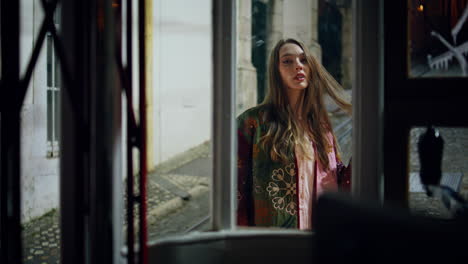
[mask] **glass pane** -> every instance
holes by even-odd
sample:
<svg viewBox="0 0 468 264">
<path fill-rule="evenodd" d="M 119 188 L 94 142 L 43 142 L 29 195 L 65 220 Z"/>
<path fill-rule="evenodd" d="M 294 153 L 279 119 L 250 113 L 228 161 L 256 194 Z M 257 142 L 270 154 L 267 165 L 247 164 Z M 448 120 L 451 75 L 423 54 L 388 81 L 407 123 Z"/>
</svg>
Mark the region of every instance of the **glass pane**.
<svg viewBox="0 0 468 264">
<path fill-rule="evenodd" d="M 44 14 L 40 0 L 21 0 L 21 42 L 22 70 L 23 74 L 29 60 L 34 46 L 41 45 L 42 49 L 35 66 L 33 75 L 28 88 L 28 94 L 23 104 L 23 109 L 21 113 L 21 180 L 21 216 L 23 247 L 23 263 L 29 264 L 36 263 L 58 263 L 60 259 L 59 211 L 59 159 L 54 155 L 54 135 L 58 130 L 53 123 L 55 111 L 54 105 L 58 102 L 56 92 L 50 89 L 53 85 L 54 80 L 53 49 L 52 36 L 46 36 L 43 43 L 38 43 L 37 38 L 39 31 L 44 19 Z"/>
<path fill-rule="evenodd" d="M 409 77 L 417 78 L 432 77 L 468 77 L 468 72 L 466 54 L 468 50 L 468 29 L 467 25 L 468 1 L 464 0 L 458 1 L 432 1 L 408 0 L 408 27 L 409 35 L 408 47 Z"/>
<path fill-rule="evenodd" d="M 443 141 L 441 168 L 442 174 L 439 184 L 447 187 L 459 194 L 466 200 L 468 197 L 468 177 L 465 176 L 468 174 L 468 166 L 466 160 L 468 156 L 468 128 L 460 128 L 437 127 L 436 130 Z M 432 196 L 428 196 L 423 185 L 421 183 L 420 174 L 421 170 L 420 155 L 418 149 L 418 143 L 426 132 L 426 128 L 420 127 L 416 127 L 410 130 L 410 181 L 409 199 L 410 209 L 414 214 L 447 219 L 453 218 L 454 210 L 449 210 L 442 200 L 442 194 L 437 192 Z M 444 196 L 451 202 L 451 208 L 456 208 L 457 204 L 454 204 L 452 199 L 448 196 Z M 431 154 L 437 152 L 435 149 L 430 150 Z"/>
<path fill-rule="evenodd" d="M 303 91 L 311 91 L 308 70 L 303 69 L 307 62 L 303 53 L 308 49 L 308 54 L 324 67 L 341 86 L 342 97 L 349 99 L 351 95 L 352 23 L 351 1 L 317 1 L 299 0 L 272 1 L 252 0 L 250 1 L 238 1 L 237 20 L 237 86 L 236 90 L 238 134 L 238 223 L 243 226 L 249 225 L 311 229 L 312 200 L 314 191 L 312 186 L 313 170 L 306 169 L 313 167 L 314 161 L 325 162 L 325 158 L 320 159 L 312 150 L 313 148 L 305 134 L 319 133 L 312 126 L 287 110 L 295 88 L 300 98 L 306 98 Z M 347 165 L 351 157 L 351 139 L 352 125 L 350 117 L 328 97 L 324 97 L 324 109 L 337 140 L 336 151 L 340 151 L 342 162 Z M 272 129 L 286 123 L 294 121 L 300 132 L 294 136 L 300 140 L 293 153 L 287 152 L 293 148 L 292 140 L 288 142 L 288 132 L 274 132 Z M 280 40 L 292 38 L 300 42 L 302 46 L 294 44 L 283 44 L 277 53 L 275 46 Z M 296 166 L 294 160 L 296 153 L 302 153 L 306 158 Z M 276 140 L 264 141 L 268 132 L 279 135 Z M 270 67 L 269 61 L 272 54 L 280 55 Z M 276 156 L 272 146 L 276 146 L 285 154 Z M 308 188 L 297 189 L 296 175 L 299 175 L 299 183 Z M 269 96 L 271 88 L 279 96 Z M 308 101 L 308 105 L 317 105 L 317 101 Z M 288 63 L 292 68 L 280 68 Z M 308 116 L 313 112 L 312 108 L 307 109 Z M 273 105 L 283 105 L 280 107 L 268 108 Z M 307 67 L 314 71 L 318 67 Z M 333 157 L 333 169 L 336 161 Z M 270 77 L 270 72 L 276 75 Z M 324 148 L 323 152 L 329 151 Z"/>
<path fill-rule="evenodd" d="M 152 92 L 153 104 L 147 107 L 148 120 L 156 120 L 148 124 L 153 128 L 148 144 L 153 153 L 148 157 L 150 170 L 148 177 L 148 236 L 150 240 L 157 239 L 170 235 L 208 229 L 210 212 L 209 207 L 210 188 L 209 184 L 212 171 L 212 158 L 210 154 L 212 107 L 212 87 L 211 0 L 195 1 L 165 0 L 154 2 L 153 41 L 153 87 Z"/>
</svg>

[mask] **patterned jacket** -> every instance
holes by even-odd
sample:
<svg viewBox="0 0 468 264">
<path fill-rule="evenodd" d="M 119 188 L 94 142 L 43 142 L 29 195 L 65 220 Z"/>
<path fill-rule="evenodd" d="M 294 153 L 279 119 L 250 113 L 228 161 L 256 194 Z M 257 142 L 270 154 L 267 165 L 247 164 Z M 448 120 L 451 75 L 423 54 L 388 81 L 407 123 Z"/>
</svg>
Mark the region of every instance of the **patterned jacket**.
<svg viewBox="0 0 468 264">
<path fill-rule="evenodd" d="M 251 226 L 294 228 L 299 228 L 298 188 L 300 184 L 296 159 L 294 151 L 290 151 L 288 160 L 284 162 L 272 160 L 268 150 L 263 149 L 259 143 L 260 139 L 267 131 L 268 125 L 263 118 L 267 106 L 261 105 L 247 110 L 237 118 L 238 134 L 238 200 L 237 217 L 238 225 Z M 319 160 L 315 158 L 314 171 L 314 194 L 313 201 L 316 201 L 317 196 L 326 191 L 334 191 L 338 190 L 336 174 L 337 166 L 343 166 L 337 157 L 333 134 L 329 132 L 327 136 L 330 143 L 328 150 L 329 164 L 329 169 L 323 167 Z"/>
</svg>

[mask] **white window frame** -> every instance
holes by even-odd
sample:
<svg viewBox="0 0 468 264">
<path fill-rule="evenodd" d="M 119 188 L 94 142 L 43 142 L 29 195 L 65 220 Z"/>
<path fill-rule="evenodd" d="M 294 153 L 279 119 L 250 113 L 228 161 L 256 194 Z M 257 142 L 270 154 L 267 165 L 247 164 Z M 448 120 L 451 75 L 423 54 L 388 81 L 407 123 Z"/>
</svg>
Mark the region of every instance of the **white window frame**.
<svg viewBox="0 0 468 264">
<path fill-rule="evenodd" d="M 213 168 L 211 206 L 211 232 L 180 235 L 149 242 L 151 247 L 175 243 L 195 243 L 200 240 L 227 237 L 264 235 L 301 237 L 306 236 L 313 236 L 314 232 L 298 230 L 285 230 L 258 228 L 247 229 L 238 229 L 236 225 L 237 179 L 236 161 L 237 153 L 237 139 L 235 119 L 236 61 L 236 24 L 237 0 L 228 0 L 224 1 L 213 1 L 213 150 Z M 353 163 L 352 179 L 353 183 L 352 192 L 354 196 L 369 198 L 383 202 L 382 144 L 383 86 L 383 1 L 365 0 L 354 0 L 352 4 L 353 20 L 353 108 L 353 145 L 352 149 Z M 366 143 L 367 148 L 362 147 Z"/>
<path fill-rule="evenodd" d="M 352 195 L 383 202 L 382 136 L 383 106 L 383 1 L 365 0 L 354 0 L 352 4 L 353 20 L 353 88 L 353 141 L 352 154 L 353 158 L 352 187 Z M 237 36 L 236 25 L 237 0 L 229 1 L 213 1 L 213 47 L 214 51 L 213 94 L 213 158 L 212 211 L 212 230 L 236 230 L 236 207 L 237 179 L 236 163 L 237 151 L 237 138 L 235 121 L 236 59 L 236 38 L 230 36 Z"/>
<path fill-rule="evenodd" d="M 227 1 L 213 1 L 213 26 L 213 85 L 213 129 L 213 142 L 212 146 L 213 160 L 213 169 L 211 199 L 211 225 L 213 231 L 226 230 L 231 230 L 235 228 L 236 224 L 236 219 L 235 215 L 237 199 L 237 174 L 236 167 L 237 140 L 235 116 L 236 96 L 235 97 L 236 81 L 236 39 L 237 33 L 236 24 L 237 0 L 229 0 Z"/>
<path fill-rule="evenodd" d="M 59 128 L 59 116 L 60 106 L 56 105 L 57 99 L 56 97 L 60 98 L 60 68 L 58 71 L 56 70 L 58 58 L 55 50 L 53 36 L 49 31 L 46 36 L 46 44 L 47 54 L 46 58 L 47 62 L 46 77 L 46 85 L 47 89 L 46 96 L 46 105 L 47 113 L 46 117 L 47 141 L 47 157 L 54 158 L 59 156 L 59 135 L 56 135 L 56 131 L 61 128 Z M 57 30 L 59 27 L 58 18 L 56 14 L 61 13 L 58 5 L 54 15 L 54 21 Z M 51 105 L 49 105 L 48 98 L 49 93 L 52 93 L 51 100 Z M 51 108 L 51 116 L 48 115 L 49 107 Z M 50 71 L 50 85 L 48 79 L 49 77 L 49 69 Z M 51 134 L 51 141 L 48 136 L 50 132 Z M 50 62 L 51 68 L 48 67 Z M 57 79 L 56 73 L 59 75 Z M 49 122 L 53 123 L 49 126 Z M 51 132 L 48 128 L 51 127 Z M 58 83 L 55 81 L 58 80 Z M 51 49 L 50 51 L 47 49 Z"/>
</svg>

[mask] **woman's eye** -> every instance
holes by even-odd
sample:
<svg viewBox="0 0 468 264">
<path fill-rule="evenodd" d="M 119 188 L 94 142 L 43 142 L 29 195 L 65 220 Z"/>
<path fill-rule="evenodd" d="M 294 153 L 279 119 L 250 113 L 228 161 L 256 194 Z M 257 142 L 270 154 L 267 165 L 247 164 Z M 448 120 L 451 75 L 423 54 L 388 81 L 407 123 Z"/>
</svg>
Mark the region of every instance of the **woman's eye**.
<svg viewBox="0 0 468 264">
<path fill-rule="evenodd" d="M 306 63 L 307 61 L 307 59 L 303 58 L 302 60 L 301 58 L 301 63 Z"/>
<path fill-rule="evenodd" d="M 283 62 L 284 64 L 288 64 L 292 63 L 292 60 L 288 59 L 289 60 L 284 60 Z"/>
</svg>

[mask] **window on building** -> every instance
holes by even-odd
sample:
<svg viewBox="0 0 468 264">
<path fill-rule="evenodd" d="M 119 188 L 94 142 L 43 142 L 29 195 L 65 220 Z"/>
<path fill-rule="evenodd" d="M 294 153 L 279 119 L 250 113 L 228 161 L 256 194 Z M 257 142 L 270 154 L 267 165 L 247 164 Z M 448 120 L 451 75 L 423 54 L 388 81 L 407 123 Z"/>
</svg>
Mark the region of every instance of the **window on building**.
<svg viewBox="0 0 468 264">
<path fill-rule="evenodd" d="M 47 33 L 46 41 L 47 55 L 47 104 L 47 157 L 57 157 L 59 154 L 59 145 L 60 131 L 59 127 L 60 115 L 60 83 L 61 81 L 59 61 L 55 50 L 53 37 L 51 33 Z M 54 14 L 54 21 L 57 28 L 59 27 L 59 11 Z"/>
</svg>

